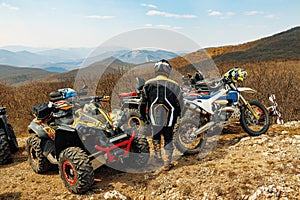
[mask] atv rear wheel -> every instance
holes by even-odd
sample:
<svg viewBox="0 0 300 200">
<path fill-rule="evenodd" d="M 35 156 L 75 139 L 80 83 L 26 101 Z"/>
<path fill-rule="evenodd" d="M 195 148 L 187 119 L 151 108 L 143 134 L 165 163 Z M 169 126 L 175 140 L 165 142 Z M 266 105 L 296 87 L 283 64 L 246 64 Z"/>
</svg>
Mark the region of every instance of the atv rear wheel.
<svg viewBox="0 0 300 200">
<path fill-rule="evenodd" d="M 7 137 L 4 129 L 0 129 L 0 165 L 9 164 L 13 162 L 13 161 Z"/>
<path fill-rule="evenodd" d="M 87 154 L 80 148 L 78 147 L 69 147 L 61 152 L 59 156 L 59 171 L 61 178 L 63 181 L 65 185 L 71 192 L 80 194 L 84 193 L 90 189 L 94 182 L 94 172 L 90 161 Z"/>
<path fill-rule="evenodd" d="M 128 109 L 130 110 L 126 111 L 126 115 L 127 123 L 128 128 L 135 128 L 139 130 L 143 125 L 143 121 L 141 120 L 141 116 L 139 112 L 139 110 L 135 109 Z"/>
<path fill-rule="evenodd" d="M 9 140 L 9 144 L 11 152 L 13 153 L 17 152 L 19 148 L 18 149 L 18 144 L 15 134 L 11 125 L 12 124 L 7 124 L 7 128 L 8 134 L 11 140 Z"/>
<path fill-rule="evenodd" d="M 42 173 L 50 170 L 52 166 L 52 165 L 44 155 L 43 156 L 41 145 L 41 139 L 36 136 L 31 136 L 33 137 L 28 138 L 26 144 L 26 151 L 28 156 L 28 160 L 30 165 L 34 172 L 41 174 Z"/>
</svg>

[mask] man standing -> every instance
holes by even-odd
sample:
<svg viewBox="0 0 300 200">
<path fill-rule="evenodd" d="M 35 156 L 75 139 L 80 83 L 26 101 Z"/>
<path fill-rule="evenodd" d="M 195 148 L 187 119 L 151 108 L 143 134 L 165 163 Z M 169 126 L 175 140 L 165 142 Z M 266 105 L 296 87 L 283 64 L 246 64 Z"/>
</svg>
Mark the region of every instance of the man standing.
<svg viewBox="0 0 300 200">
<path fill-rule="evenodd" d="M 148 107 L 148 115 L 152 127 L 152 131 L 154 150 L 154 157 L 157 162 L 163 162 L 161 154 L 161 134 L 164 138 L 164 145 L 165 155 L 166 159 L 164 163 L 164 170 L 168 171 L 173 167 L 172 160 L 172 155 L 174 149 L 172 139 L 173 141 L 173 132 L 174 126 L 181 111 L 182 95 L 180 87 L 178 83 L 168 78 L 172 69 L 171 65 L 168 61 L 163 59 L 159 61 L 154 65 L 154 69 L 156 77 L 147 81 L 143 89 L 143 94 L 142 101 L 140 107 L 140 112 L 143 119 L 147 119 L 147 115 L 146 110 Z"/>
</svg>

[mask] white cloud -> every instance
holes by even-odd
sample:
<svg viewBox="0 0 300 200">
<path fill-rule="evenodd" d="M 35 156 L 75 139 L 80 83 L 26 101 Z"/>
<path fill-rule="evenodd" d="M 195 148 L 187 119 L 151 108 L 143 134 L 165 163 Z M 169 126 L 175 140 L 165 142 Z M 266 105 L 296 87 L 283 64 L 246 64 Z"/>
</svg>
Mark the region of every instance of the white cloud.
<svg viewBox="0 0 300 200">
<path fill-rule="evenodd" d="M 141 3 L 141 6 L 146 7 L 153 8 L 157 8 L 157 6 L 152 4 L 147 4 L 143 3 L 142 5 Z"/>
<path fill-rule="evenodd" d="M 233 12 L 227 12 L 220 17 L 222 19 L 226 19 L 230 18 L 236 14 Z"/>
<path fill-rule="evenodd" d="M 244 12 L 244 15 L 251 16 L 265 13 L 261 11 L 252 10 L 254 11 L 248 11 Z"/>
<path fill-rule="evenodd" d="M 223 14 L 221 12 L 212 10 L 207 11 L 209 12 L 208 15 L 211 16 L 220 16 Z"/>
<path fill-rule="evenodd" d="M 170 25 L 162 24 L 158 24 L 160 25 L 156 25 L 156 27 L 163 28 L 171 28 L 171 26 Z"/>
<path fill-rule="evenodd" d="M 220 18 L 221 19 L 226 19 L 230 18 L 235 15 L 235 13 L 230 11 L 225 13 L 219 12 L 221 11 L 212 10 L 208 10 L 208 15 L 211 16 L 215 16 Z"/>
<path fill-rule="evenodd" d="M 93 19 L 111 19 L 116 17 L 114 16 L 105 16 L 95 15 L 91 15 L 89 16 L 85 16 L 86 18 Z"/>
<path fill-rule="evenodd" d="M 263 17 L 270 19 L 278 18 L 278 16 L 274 14 L 268 14 Z"/>
<path fill-rule="evenodd" d="M 155 10 L 151 10 L 147 12 L 146 15 L 151 16 L 157 15 L 171 18 L 189 18 L 189 19 L 193 18 L 197 18 L 197 16 L 196 15 L 186 14 L 177 14 L 171 13 L 160 11 Z"/>
<path fill-rule="evenodd" d="M 169 29 L 178 30 L 183 29 L 183 27 L 175 26 L 173 26 L 165 24 L 160 24 L 156 25 L 150 24 L 146 24 L 143 26 L 148 27 L 153 27 L 160 28 Z"/>
<path fill-rule="evenodd" d="M 19 10 L 19 8 L 6 3 L 0 3 L 0 8 L 3 7 L 1 8 L 6 8 L 10 10 L 15 10 L 15 11 Z"/>
</svg>

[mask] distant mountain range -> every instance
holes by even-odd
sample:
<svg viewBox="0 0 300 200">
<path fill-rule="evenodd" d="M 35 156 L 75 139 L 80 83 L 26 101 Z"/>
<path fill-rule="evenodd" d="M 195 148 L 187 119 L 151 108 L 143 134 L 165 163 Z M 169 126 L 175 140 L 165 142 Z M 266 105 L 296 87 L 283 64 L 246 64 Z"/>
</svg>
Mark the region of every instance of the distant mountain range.
<svg viewBox="0 0 300 200">
<path fill-rule="evenodd" d="M 93 49 L 91 48 L 80 48 L 58 49 L 49 49 L 38 51 L 39 49 L 27 47 L 10 46 L 5 49 L 0 49 L 0 64 L 5 65 L 15 66 L 22 67 L 30 67 L 39 68 L 47 70 L 56 72 L 60 72 L 72 70 L 78 68 Z M 168 59 L 178 56 L 178 54 L 172 52 L 161 50 L 130 50 L 122 48 L 118 50 L 110 47 L 106 49 L 110 50 L 105 52 L 104 48 L 92 57 L 89 57 L 90 64 L 97 62 L 110 57 L 114 57 L 124 62 L 138 64 L 152 61 L 156 61 L 163 58 Z M 6 49 L 15 50 L 19 50 L 23 48 L 27 50 L 17 51 L 10 51 Z M 31 50 L 35 52 L 27 51 L 31 49 Z"/>
<path fill-rule="evenodd" d="M 115 72 L 133 67 L 137 64 L 154 61 L 164 58 L 168 59 L 175 68 L 185 67 L 193 63 L 200 63 L 210 56 L 218 66 L 222 66 L 223 64 L 248 63 L 275 61 L 300 60 L 300 27 L 296 27 L 291 29 L 274 35 L 250 42 L 238 45 L 232 45 L 228 46 L 207 48 L 204 55 L 203 50 L 179 56 L 175 53 L 161 50 L 121 50 L 111 49 L 107 52 L 103 51 L 90 57 L 85 61 L 85 65 L 81 66 L 83 59 L 78 58 L 84 54 L 75 51 L 71 52 L 66 50 L 47 50 L 34 53 L 26 51 L 19 51 L 15 52 L 4 50 L 0 50 L 0 78 L 0 82 L 4 82 L 10 84 L 16 84 L 29 80 L 49 80 L 49 77 L 62 79 L 67 78 L 74 78 L 78 70 L 73 70 L 80 67 L 88 67 L 85 71 L 89 73 L 94 70 L 101 71 L 104 66 L 111 65 L 107 72 Z M 36 68 L 44 68 L 45 70 L 33 68 L 13 67 L 7 63 L 14 63 L 18 66 L 24 66 L 24 63 L 31 66 L 40 66 Z M 70 61 L 59 61 L 63 57 Z M 44 63 L 44 64 L 36 65 L 32 63 Z M 5 65 L 1 65 L 2 63 L 6 63 Z"/>
</svg>

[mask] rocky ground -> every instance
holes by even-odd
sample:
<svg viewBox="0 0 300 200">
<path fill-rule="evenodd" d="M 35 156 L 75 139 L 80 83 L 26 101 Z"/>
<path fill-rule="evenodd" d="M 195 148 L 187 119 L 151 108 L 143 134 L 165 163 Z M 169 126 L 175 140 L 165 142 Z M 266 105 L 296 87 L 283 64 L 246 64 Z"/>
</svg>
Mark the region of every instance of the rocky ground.
<svg viewBox="0 0 300 200">
<path fill-rule="evenodd" d="M 14 157 L 15 163 L 0 167 L 0 199 L 135 199 L 139 200 L 150 199 L 251 199 L 300 199 L 300 121 L 296 122 L 290 122 L 283 125 L 273 125 L 266 134 L 256 137 L 249 137 L 240 127 L 232 127 L 228 129 L 221 135 L 210 138 L 207 147 L 213 146 L 213 148 L 205 153 L 198 155 L 182 157 L 176 161 L 174 169 L 168 172 L 161 171 L 133 174 L 121 172 L 104 166 L 98 169 L 95 174 L 95 183 L 91 191 L 83 195 L 76 195 L 69 192 L 64 186 L 57 171 L 52 171 L 42 175 L 34 173 L 29 166 L 24 148 L 27 137 L 17 138 L 21 147 L 19 152 Z"/>
</svg>

